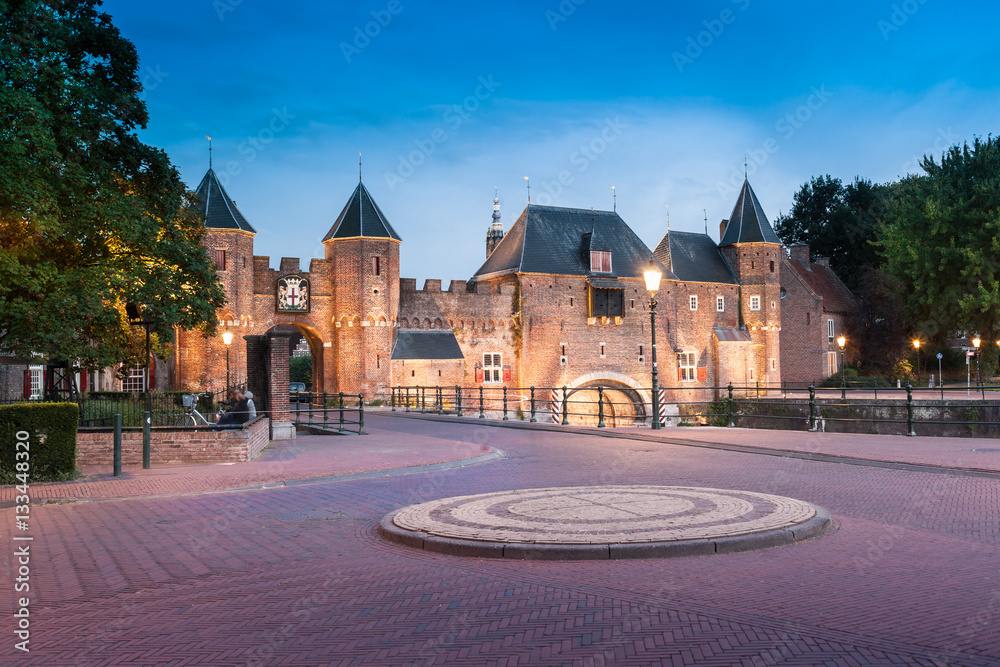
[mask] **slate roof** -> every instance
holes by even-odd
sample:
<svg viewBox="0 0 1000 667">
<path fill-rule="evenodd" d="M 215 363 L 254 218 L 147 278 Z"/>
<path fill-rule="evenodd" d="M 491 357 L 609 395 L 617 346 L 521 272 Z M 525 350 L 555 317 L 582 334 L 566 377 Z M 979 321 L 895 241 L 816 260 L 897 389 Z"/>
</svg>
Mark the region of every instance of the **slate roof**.
<svg viewBox="0 0 1000 667">
<path fill-rule="evenodd" d="M 529 204 L 473 277 L 510 273 L 533 273 L 609 277 L 641 277 L 655 257 L 649 249 L 615 212 L 565 208 Z M 590 272 L 590 249 L 611 251 L 612 255 L 612 273 Z M 664 273 L 664 279 L 675 278 L 668 269 L 657 261 L 657 268 Z"/>
<path fill-rule="evenodd" d="M 707 234 L 672 231 L 668 231 L 653 252 L 681 281 L 692 282 L 704 282 L 730 284 L 740 284 L 726 259 L 714 241 Z"/>
<path fill-rule="evenodd" d="M 815 293 L 823 298 L 823 310 L 828 312 L 849 313 L 856 309 L 857 303 L 852 293 L 828 266 L 812 262 L 805 263 L 798 260 L 790 259 L 789 263 L 797 273 Z"/>
<path fill-rule="evenodd" d="M 257 232 L 244 217 L 223 187 L 213 169 L 210 168 L 195 191 L 197 201 L 194 207 L 205 217 L 205 226 L 209 228 L 222 229 L 236 229 L 246 231 L 254 234 Z"/>
<path fill-rule="evenodd" d="M 412 360 L 432 360 L 465 359 L 453 331 L 449 330 L 439 331 L 398 331 L 396 342 L 391 355 L 391 359 Z"/>
<path fill-rule="evenodd" d="M 401 239 L 392 227 L 363 184 L 360 181 L 341 213 L 323 240 L 324 241 L 337 238 L 368 237 L 388 238 L 401 241 Z"/>
<path fill-rule="evenodd" d="M 782 244 L 773 230 L 754 192 L 750 186 L 748 180 L 745 180 L 742 188 L 719 245 L 723 246 L 741 243 L 767 243 Z"/>
<path fill-rule="evenodd" d="M 748 332 L 741 329 L 729 327 L 712 327 L 715 335 L 719 342 L 752 342 L 752 339 Z"/>
</svg>

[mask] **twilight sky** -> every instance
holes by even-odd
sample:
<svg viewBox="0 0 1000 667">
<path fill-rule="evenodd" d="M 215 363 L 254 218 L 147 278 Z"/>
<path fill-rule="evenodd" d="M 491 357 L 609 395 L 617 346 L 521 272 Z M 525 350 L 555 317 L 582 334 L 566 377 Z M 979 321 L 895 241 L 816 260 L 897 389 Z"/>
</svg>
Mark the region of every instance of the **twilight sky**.
<svg viewBox="0 0 1000 667">
<path fill-rule="evenodd" d="M 997 3 L 923 0 L 816 3 L 733 0 L 651 3 L 597 0 L 479 2 L 388 0 L 274 2 L 269 0 L 177 0 L 165 3 L 106 0 L 104 9 L 138 50 L 151 120 L 143 141 L 166 150 L 190 187 L 195 187 L 208 167 L 207 135 L 212 135 L 215 168 L 246 218 L 257 228 L 255 254 L 270 255 L 273 268 L 281 257 L 323 257 L 321 241 L 358 181 L 358 150 L 363 153 L 365 184 L 401 237 L 402 277 L 467 280 L 483 263 L 494 188 L 499 187 L 504 226 L 508 229 L 526 205 L 525 175 L 530 177 L 532 201 L 566 207 L 612 209 L 612 186 L 616 186 L 618 212 L 652 249 L 665 231 L 668 204 L 672 229 L 702 231 L 706 209 L 710 234 L 718 241 L 718 222 L 730 215 L 747 158 L 750 180 L 770 220 L 790 208 L 795 191 L 811 177 L 828 173 L 847 181 L 859 175 L 881 183 L 918 170 L 917 159 L 974 137 L 998 133 L 1000 41 L 991 35 L 1000 15 Z"/>
</svg>

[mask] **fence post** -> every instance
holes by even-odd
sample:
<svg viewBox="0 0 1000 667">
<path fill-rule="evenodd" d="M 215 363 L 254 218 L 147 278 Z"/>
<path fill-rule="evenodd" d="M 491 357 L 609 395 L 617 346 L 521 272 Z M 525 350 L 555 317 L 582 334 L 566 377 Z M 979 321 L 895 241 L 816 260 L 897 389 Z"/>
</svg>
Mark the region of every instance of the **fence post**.
<svg viewBox="0 0 1000 667">
<path fill-rule="evenodd" d="M 567 387 L 564 385 L 562 388 L 563 393 L 562 410 L 563 414 L 562 425 L 568 425 L 568 410 L 567 391 Z"/>
<path fill-rule="evenodd" d="M 421 408 L 420 413 L 425 415 L 426 409 L 426 396 L 425 387 L 422 386 L 417 388 L 420 394 Z"/>
<path fill-rule="evenodd" d="M 144 413 L 143 426 L 143 469 L 148 469 L 152 466 L 150 465 L 151 453 L 151 412 L 148 411 Z"/>
<path fill-rule="evenodd" d="M 461 386 L 457 385 L 455 386 L 456 392 L 457 417 L 463 417 L 462 410 L 462 393 Z"/>
<path fill-rule="evenodd" d="M 508 413 L 508 389 L 505 384 L 503 387 L 503 420 L 509 420 Z"/>
<path fill-rule="evenodd" d="M 313 422 L 313 418 L 314 400 L 315 396 L 311 391 L 307 394 L 309 402 L 309 410 L 308 415 L 309 423 L 311 426 Z"/>
<path fill-rule="evenodd" d="M 359 428 L 358 435 L 364 435 L 364 408 L 363 393 L 359 393 Z"/>
<path fill-rule="evenodd" d="M 913 403 L 912 386 L 908 383 L 906 387 L 907 395 L 907 405 L 908 427 L 907 426 L 908 436 L 915 436 L 913 418 L 914 414 L 913 409 Z"/>
<path fill-rule="evenodd" d="M 734 409 L 733 386 L 731 382 L 728 386 L 728 427 L 730 428 L 734 427 L 734 418 L 733 420 Z"/>
<path fill-rule="evenodd" d="M 390 401 L 391 405 L 391 412 L 396 412 L 396 392 L 397 388 L 393 387 L 391 390 L 391 397 Z"/>
<path fill-rule="evenodd" d="M 442 414 L 443 410 L 443 392 L 440 386 L 435 387 L 436 392 L 437 410 L 438 415 Z"/>
<path fill-rule="evenodd" d="M 479 390 L 479 418 L 484 419 L 485 417 L 484 408 L 483 387 L 484 386 L 480 385 Z"/>
<path fill-rule="evenodd" d="M 339 423 L 338 430 L 343 430 L 344 424 L 344 392 L 340 391 L 339 394 Z"/>
<path fill-rule="evenodd" d="M 604 418 L 603 393 L 603 387 L 598 385 L 599 411 L 599 418 L 598 427 L 602 428 L 605 427 Z"/>
<path fill-rule="evenodd" d="M 405 389 L 406 396 L 405 399 L 405 412 L 408 413 L 410 412 L 410 388 L 408 385 Z"/>
<path fill-rule="evenodd" d="M 113 472 L 114 476 L 121 476 L 122 454 L 121 450 L 122 444 L 122 414 L 115 414 L 113 419 L 114 429 L 113 452 Z"/>
<path fill-rule="evenodd" d="M 816 432 L 816 414 L 815 410 L 816 406 L 815 397 L 815 387 L 812 385 L 809 386 L 809 431 Z"/>
<path fill-rule="evenodd" d="M 536 415 L 535 392 L 535 388 L 533 385 L 530 389 L 531 416 L 530 421 L 532 423 L 537 423 Z"/>
</svg>

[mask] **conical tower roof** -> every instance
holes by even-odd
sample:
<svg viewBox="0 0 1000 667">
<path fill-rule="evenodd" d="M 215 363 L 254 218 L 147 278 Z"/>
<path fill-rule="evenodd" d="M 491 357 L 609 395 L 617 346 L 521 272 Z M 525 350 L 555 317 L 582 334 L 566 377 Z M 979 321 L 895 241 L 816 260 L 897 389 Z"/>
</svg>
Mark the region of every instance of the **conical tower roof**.
<svg viewBox="0 0 1000 667">
<path fill-rule="evenodd" d="M 342 238 L 365 237 L 388 238 L 401 241 L 401 239 L 392 227 L 363 184 L 360 181 L 336 221 L 323 239 L 324 242 L 329 240 Z"/>
<path fill-rule="evenodd" d="M 749 184 L 748 180 L 745 180 L 719 245 L 724 246 L 742 243 L 767 243 L 782 244 L 773 230 L 754 192 Z"/>
<path fill-rule="evenodd" d="M 214 229 L 234 229 L 256 234 L 256 231 L 245 218 L 222 186 L 214 170 L 210 167 L 195 192 L 197 201 L 194 207 L 205 216 L 205 226 Z"/>
</svg>

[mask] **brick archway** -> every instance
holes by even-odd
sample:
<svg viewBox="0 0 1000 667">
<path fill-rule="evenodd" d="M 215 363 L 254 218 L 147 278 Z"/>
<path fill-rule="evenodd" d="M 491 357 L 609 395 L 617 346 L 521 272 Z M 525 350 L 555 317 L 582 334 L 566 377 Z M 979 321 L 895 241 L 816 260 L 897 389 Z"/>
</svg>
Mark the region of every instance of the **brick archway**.
<svg viewBox="0 0 1000 667">
<path fill-rule="evenodd" d="M 567 385 L 567 398 L 577 395 L 580 411 L 594 414 L 578 418 L 582 423 L 597 422 L 597 387 L 604 388 L 605 416 L 605 424 L 621 419 L 631 419 L 635 421 L 644 421 L 651 412 L 651 393 L 631 377 L 617 372 L 601 371 L 587 374 L 579 377 Z"/>
</svg>

